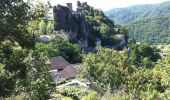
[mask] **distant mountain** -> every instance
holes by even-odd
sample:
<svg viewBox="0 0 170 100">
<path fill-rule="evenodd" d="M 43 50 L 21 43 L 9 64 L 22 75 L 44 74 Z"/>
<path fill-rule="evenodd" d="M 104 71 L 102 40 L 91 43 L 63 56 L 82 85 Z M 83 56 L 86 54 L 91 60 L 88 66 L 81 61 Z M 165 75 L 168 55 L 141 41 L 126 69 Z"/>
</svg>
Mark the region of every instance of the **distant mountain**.
<svg viewBox="0 0 170 100">
<path fill-rule="evenodd" d="M 154 43 L 169 43 L 170 45 L 170 14 L 164 14 L 166 15 L 162 15 L 154 17 L 141 18 L 141 19 L 134 21 L 126 25 L 128 27 L 128 31 L 129 37 L 136 39 L 138 41 L 142 42 L 142 41 L 144 42 L 153 44 Z"/>
<path fill-rule="evenodd" d="M 141 13 L 143 13 L 147 10 L 148 10 L 153 6 L 151 5 L 138 5 L 134 6 L 125 8 L 119 8 L 110 10 L 106 12 L 105 11 L 106 16 L 107 16 L 111 19 L 115 21 L 116 23 L 121 24 L 125 24 L 133 21 L 139 17 L 140 17 Z"/>
<path fill-rule="evenodd" d="M 109 18 L 115 21 L 115 23 L 122 24 L 126 24 L 139 19 L 144 17 L 157 16 L 165 14 L 170 13 L 170 1 L 169 1 L 162 3 L 158 4 L 150 5 L 152 4 L 139 5 L 123 8 L 119 8 L 110 10 L 104 13 L 109 17 Z"/>
<path fill-rule="evenodd" d="M 168 2 L 164 2 L 159 4 L 150 5 L 152 4 L 139 5 L 123 8 L 112 9 L 112 10 L 105 12 L 106 15 L 113 20 L 118 24 L 124 24 L 128 29 L 128 34 L 130 38 L 133 38 L 140 42 L 151 43 L 149 44 L 158 43 L 170 43 L 170 1 L 166 1 Z"/>
</svg>

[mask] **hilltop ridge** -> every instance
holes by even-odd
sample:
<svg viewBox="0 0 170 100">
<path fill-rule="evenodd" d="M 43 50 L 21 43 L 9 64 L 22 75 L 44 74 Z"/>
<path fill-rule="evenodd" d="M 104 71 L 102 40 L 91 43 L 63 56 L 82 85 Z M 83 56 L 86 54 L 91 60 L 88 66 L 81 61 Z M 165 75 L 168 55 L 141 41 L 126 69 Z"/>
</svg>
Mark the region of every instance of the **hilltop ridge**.
<svg viewBox="0 0 170 100">
<path fill-rule="evenodd" d="M 120 24 L 126 24 L 128 23 L 144 17 L 150 17 L 157 16 L 165 14 L 170 13 L 170 1 L 166 1 L 168 2 L 165 2 L 157 4 L 148 4 L 138 5 L 122 8 L 111 9 L 111 10 L 105 12 L 106 15 L 113 20 L 116 20 L 114 21 Z"/>
<path fill-rule="evenodd" d="M 107 16 L 113 20 L 118 24 L 122 24 L 126 26 L 128 29 L 128 33 L 129 37 L 134 39 L 138 41 L 139 42 L 143 42 L 151 44 L 166 44 L 170 43 L 170 39 L 169 41 L 170 35 L 169 36 L 170 30 L 169 31 L 170 23 L 170 19 L 169 21 L 170 13 L 170 1 L 169 1 L 158 4 L 154 4 L 150 5 L 150 4 L 143 5 L 139 5 L 123 8 L 114 9 L 107 12 L 106 13 Z"/>
</svg>

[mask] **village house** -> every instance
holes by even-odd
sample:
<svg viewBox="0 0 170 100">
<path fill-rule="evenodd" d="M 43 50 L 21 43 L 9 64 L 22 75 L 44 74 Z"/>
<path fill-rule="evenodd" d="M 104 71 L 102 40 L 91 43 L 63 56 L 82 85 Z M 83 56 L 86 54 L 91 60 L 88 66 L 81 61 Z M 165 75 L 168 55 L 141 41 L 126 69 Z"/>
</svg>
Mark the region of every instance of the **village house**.
<svg viewBox="0 0 170 100">
<path fill-rule="evenodd" d="M 63 57 L 59 56 L 58 57 L 54 57 L 50 58 L 50 62 L 51 64 L 50 68 L 50 72 L 55 82 L 56 81 L 61 81 L 59 82 L 69 79 L 74 79 L 76 77 L 77 73 L 76 67 L 75 67 L 76 65 L 68 63 Z"/>
</svg>

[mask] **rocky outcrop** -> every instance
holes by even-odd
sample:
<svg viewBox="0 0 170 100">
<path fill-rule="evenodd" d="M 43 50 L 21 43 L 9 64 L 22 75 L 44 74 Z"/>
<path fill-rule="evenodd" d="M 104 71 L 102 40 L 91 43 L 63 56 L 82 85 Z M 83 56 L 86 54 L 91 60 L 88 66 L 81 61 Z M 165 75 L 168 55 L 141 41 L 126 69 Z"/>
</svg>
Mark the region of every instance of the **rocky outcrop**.
<svg viewBox="0 0 170 100">
<path fill-rule="evenodd" d="M 90 6 L 87 5 L 87 3 L 83 3 L 77 2 L 78 8 L 77 6 L 77 11 L 73 11 L 72 9 L 72 5 L 71 3 L 67 3 L 67 6 L 64 6 L 60 5 L 54 6 L 53 10 L 54 16 L 54 22 L 55 20 L 54 29 L 56 31 L 60 31 L 62 30 L 66 32 L 69 38 L 69 39 L 71 42 L 80 41 L 83 43 L 86 41 L 87 41 L 88 31 L 87 25 L 85 19 L 85 17 L 83 11 L 85 9 L 90 10 Z"/>
<path fill-rule="evenodd" d="M 58 31 L 59 30 L 63 30 L 67 32 L 69 32 L 71 30 L 71 26 L 72 22 L 71 23 L 72 17 L 72 15 L 70 9 L 66 7 L 59 5 L 58 5 L 53 8 L 54 14 L 54 20 L 55 22 L 54 27 L 55 25 L 54 30 Z"/>
<path fill-rule="evenodd" d="M 100 47 L 103 41 L 106 41 L 101 39 L 103 39 L 101 36 L 100 38 L 100 42 L 97 38 L 99 38 L 99 37 L 95 37 L 97 36 L 92 33 L 95 32 L 91 30 L 93 30 L 93 26 L 95 26 L 95 25 L 91 25 L 92 21 L 87 19 L 85 19 L 85 13 L 87 13 L 89 17 L 90 16 L 94 18 L 94 14 L 96 13 L 103 18 L 100 23 L 101 25 L 103 24 L 107 24 L 108 27 L 113 28 L 115 31 L 113 23 L 109 21 L 110 20 L 106 18 L 102 12 L 98 11 L 98 13 L 92 8 L 94 7 L 89 6 L 86 1 L 82 3 L 79 1 L 77 1 L 77 10 L 75 11 L 73 11 L 72 7 L 72 3 L 67 3 L 66 6 L 59 5 L 55 6 L 54 5 L 53 12 L 55 25 L 54 26 L 54 30 L 56 31 L 60 31 L 60 32 L 59 33 L 63 36 L 67 36 L 70 42 L 79 43 L 82 48 L 84 52 L 93 51 L 95 43 L 93 39 L 95 39 L 96 38 L 96 46 L 99 47 Z M 121 42 L 117 45 L 115 45 L 116 48 L 123 47 L 124 45 L 124 39 L 120 38 Z M 112 43 L 109 44 L 108 43 L 104 45 L 106 46 L 108 46 L 112 47 L 113 46 Z M 97 26 L 96 27 L 100 28 L 101 27 Z M 66 34 L 63 34 L 63 33 L 66 32 Z M 93 44 L 94 42 L 94 45 L 89 45 L 92 44 Z M 60 30 L 63 30 L 64 32 L 63 32 Z M 95 18 L 94 20 L 96 20 Z M 100 34 L 99 32 L 98 34 Z M 91 38 L 92 36 L 92 40 Z M 109 37 L 108 39 L 110 39 Z M 88 34 L 89 33 L 91 34 Z M 111 44 L 111 46 L 110 45 Z"/>
</svg>

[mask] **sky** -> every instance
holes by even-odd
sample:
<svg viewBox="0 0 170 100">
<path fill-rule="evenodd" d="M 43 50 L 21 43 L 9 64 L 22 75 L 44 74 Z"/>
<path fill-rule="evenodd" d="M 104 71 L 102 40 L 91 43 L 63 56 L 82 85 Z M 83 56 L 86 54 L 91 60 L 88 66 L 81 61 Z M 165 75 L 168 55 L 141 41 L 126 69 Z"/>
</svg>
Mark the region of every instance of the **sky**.
<svg viewBox="0 0 170 100">
<path fill-rule="evenodd" d="M 170 1 L 170 0 L 79 0 L 80 2 L 84 2 L 86 1 L 89 5 L 95 7 L 93 8 L 103 9 L 101 10 L 105 11 L 115 8 L 127 7 L 129 6 L 141 4 L 154 4 L 163 2 L 168 1 Z M 49 1 L 51 2 L 52 6 L 53 6 L 58 4 L 65 5 L 65 3 L 69 3 L 69 2 L 73 3 L 73 8 L 75 11 L 76 5 L 77 0 L 47 0 Z M 43 0 L 45 1 L 47 1 L 45 0 Z"/>
</svg>

